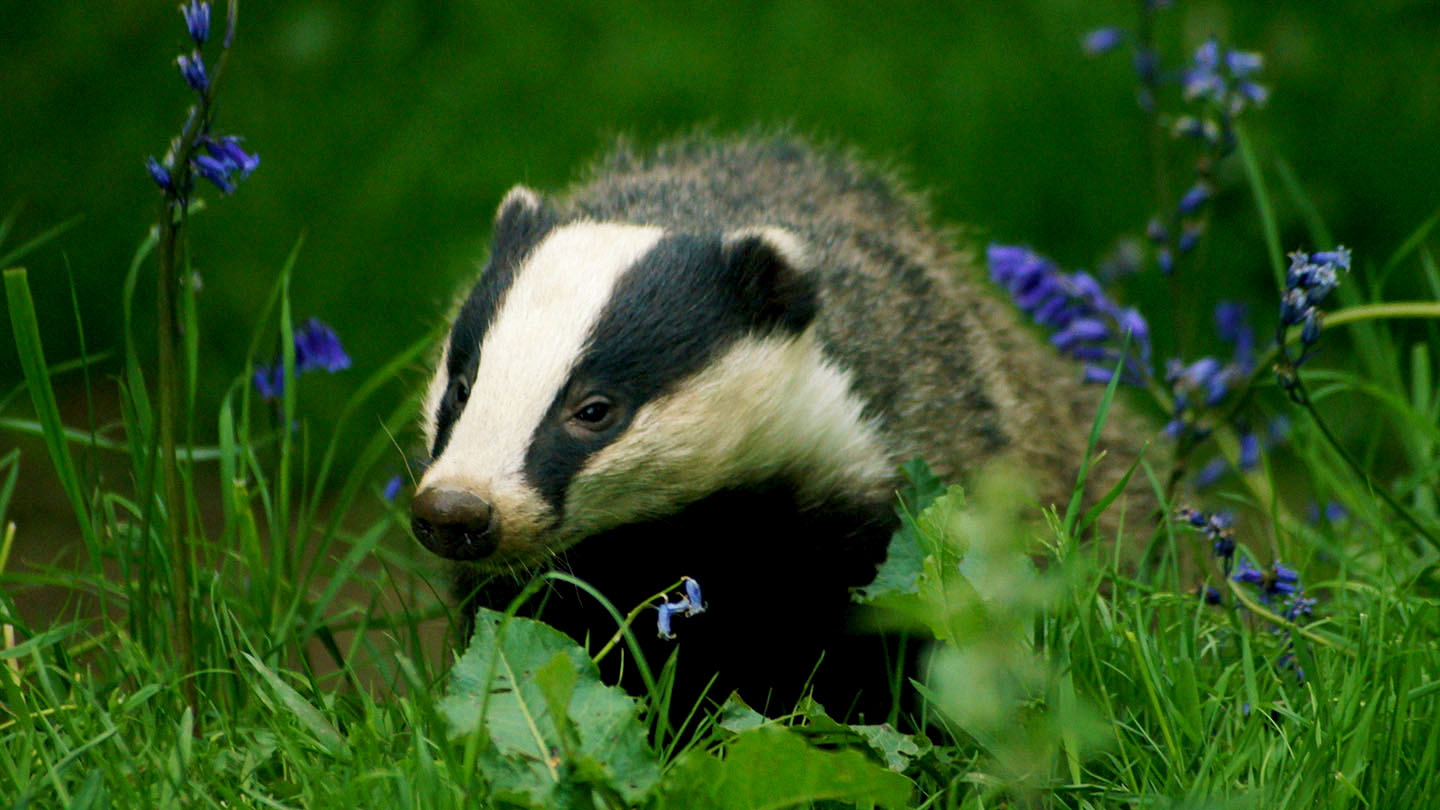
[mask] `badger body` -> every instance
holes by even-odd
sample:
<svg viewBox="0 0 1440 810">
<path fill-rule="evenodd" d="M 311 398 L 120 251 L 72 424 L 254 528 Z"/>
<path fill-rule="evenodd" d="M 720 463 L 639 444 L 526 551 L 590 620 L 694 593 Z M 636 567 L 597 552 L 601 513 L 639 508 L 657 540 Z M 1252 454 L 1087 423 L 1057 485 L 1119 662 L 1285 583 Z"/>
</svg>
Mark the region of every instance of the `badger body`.
<svg viewBox="0 0 1440 810">
<path fill-rule="evenodd" d="M 710 611 L 679 626 L 677 690 L 691 698 L 708 685 L 717 700 L 736 687 L 750 703 L 787 710 L 809 682 L 839 712 L 863 689 L 860 707 L 888 708 L 882 647 L 846 634 L 850 589 L 871 580 L 897 522 L 894 504 L 900 464 L 918 455 L 946 479 L 959 479 L 1004 456 L 1028 473 L 1041 503 L 1063 502 L 1073 484 L 1099 393 L 1080 384 L 1076 370 L 1022 326 L 947 235 L 929 224 L 924 208 L 890 176 L 845 155 L 780 136 L 736 139 L 689 138 L 643 154 L 622 145 L 569 192 L 550 198 L 519 186 L 506 196 L 497 213 L 490 261 L 457 313 L 423 406 L 429 463 L 413 502 L 415 534 L 433 552 L 454 561 L 454 590 L 464 604 L 504 605 L 523 573 L 553 564 L 596 586 L 622 612 L 685 575 L 702 582 Z M 616 630 L 610 614 L 579 590 L 556 588 L 544 599 L 543 618 L 580 640 L 602 643 Z M 1095 487 L 1104 488 L 1135 454 L 1136 432 L 1112 421 L 1104 442 L 1113 457 Z M 639 629 L 653 666 L 673 648 Z"/>
</svg>

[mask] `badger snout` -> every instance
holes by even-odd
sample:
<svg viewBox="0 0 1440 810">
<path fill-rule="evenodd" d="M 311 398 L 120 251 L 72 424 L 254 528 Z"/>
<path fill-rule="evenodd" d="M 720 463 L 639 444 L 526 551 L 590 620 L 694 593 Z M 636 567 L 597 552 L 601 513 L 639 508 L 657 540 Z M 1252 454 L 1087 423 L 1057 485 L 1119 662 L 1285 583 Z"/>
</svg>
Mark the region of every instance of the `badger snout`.
<svg viewBox="0 0 1440 810">
<path fill-rule="evenodd" d="M 499 528 L 491 505 L 478 495 L 463 489 L 431 487 L 421 490 L 412 501 L 412 528 L 416 537 L 430 551 L 443 558 L 460 561 L 475 561 L 491 556 L 498 546 Z"/>
</svg>

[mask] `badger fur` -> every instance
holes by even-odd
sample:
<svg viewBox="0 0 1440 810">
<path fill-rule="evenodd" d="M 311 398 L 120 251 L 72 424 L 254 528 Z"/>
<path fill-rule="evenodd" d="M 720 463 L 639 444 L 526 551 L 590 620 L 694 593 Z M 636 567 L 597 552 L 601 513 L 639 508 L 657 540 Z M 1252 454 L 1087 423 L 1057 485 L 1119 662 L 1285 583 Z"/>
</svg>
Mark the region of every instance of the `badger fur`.
<svg viewBox="0 0 1440 810">
<path fill-rule="evenodd" d="M 456 596 L 465 601 L 503 606 L 519 574 L 553 564 L 593 584 L 623 611 L 686 574 L 703 584 L 710 612 L 679 625 L 677 689 L 689 697 L 708 685 L 717 700 L 736 687 L 749 702 L 787 711 L 808 683 L 847 709 L 857 685 L 870 689 L 868 706 L 890 705 L 862 672 L 883 673 L 883 648 L 845 635 L 850 589 L 872 580 L 895 524 L 898 465 L 918 455 L 946 479 L 961 479 L 992 460 L 1007 456 L 1028 473 L 1041 504 L 1064 502 L 1073 484 L 1099 393 L 1016 319 L 954 243 L 929 223 L 923 206 L 888 175 L 843 154 L 776 136 L 732 139 L 690 137 L 642 154 L 622 144 L 567 193 L 552 197 L 518 186 L 498 206 L 490 261 L 458 311 L 424 402 L 423 428 L 430 459 L 412 504 L 415 536 L 432 551 L 453 561 Z M 584 593 L 555 588 L 542 617 L 583 641 L 600 644 L 616 630 L 613 619 Z M 1139 432 L 1113 418 L 1103 440 L 1109 455 L 1091 489 L 1106 487 L 1135 455 Z M 673 649 L 641 628 L 653 666 Z"/>
</svg>

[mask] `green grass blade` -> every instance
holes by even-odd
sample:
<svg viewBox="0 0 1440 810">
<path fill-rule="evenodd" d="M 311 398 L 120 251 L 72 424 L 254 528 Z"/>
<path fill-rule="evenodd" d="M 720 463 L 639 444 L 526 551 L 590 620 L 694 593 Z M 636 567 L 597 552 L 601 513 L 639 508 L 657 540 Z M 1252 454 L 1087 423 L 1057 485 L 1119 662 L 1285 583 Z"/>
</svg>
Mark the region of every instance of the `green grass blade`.
<svg viewBox="0 0 1440 810">
<path fill-rule="evenodd" d="M 1246 173 L 1260 218 L 1269 256 L 1276 282 L 1276 289 L 1284 289 L 1286 264 L 1273 205 L 1265 183 L 1263 172 L 1253 148 L 1246 128 L 1238 123 L 1234 129 Z"/>
<path fill-rule="evenodd" d="M 4 270 L 5 289 L 16 349 L 51 459 L 62 486 L 85 536 L 88 547 L 92 547 L 93 536 L 88 507 L 77 471 L 70 455 L 53 388 L 46 369 L 38 321 L 25 269 L 16 268 Z"/>
<path fill-rule="evenodd" d="M 85 219 L 83 215 L 77 215 L 52 227 L 0 257 L 0 268 L 13 263 L 63 234 Z"/>
</svg>

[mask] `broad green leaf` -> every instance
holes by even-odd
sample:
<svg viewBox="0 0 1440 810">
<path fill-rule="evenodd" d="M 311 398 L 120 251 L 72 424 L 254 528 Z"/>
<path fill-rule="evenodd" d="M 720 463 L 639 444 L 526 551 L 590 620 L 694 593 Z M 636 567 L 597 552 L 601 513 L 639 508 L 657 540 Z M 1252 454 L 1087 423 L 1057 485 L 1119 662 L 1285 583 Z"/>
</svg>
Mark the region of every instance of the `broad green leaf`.
<svg viewBox="0 0 1440 810">
<path fill-rule="evenodd" d="M 950 494 L 922 460 L 916 459 L 901 467 L 910 484 L 901 494 L 901 527 L 892 536 L 885 561 L 878 567 L 876 577 L 869 585 L 856 589 L 853 599 L 861 603 L 871 603 L 884 597 L 917 593 L 926 555 L 931 553 L 933 546 L 921 527 L 917 526 L 917 516 L 922 515 L 939 499 Z M 952 490 L 958 494 L 958 487 Z"/>
<path fill-rule="evenodd" d="M 905 807 L 914 786 L 908 779 L 871 761 L 863 754 L 855 750 L 827 751 L 810 746 L 797 734 L 780 728 L 766 727 L 743 732 L 730 743 L 724 759 L 694 748 L 681 757 L 666 777 L 661 807 L 684 810 L 770 810 L 823 800 L 873 804 L 884 807 Z"/>
<path fill-rule="evenodd" d="M 465 737 L 479 730 L 489 741 L 480 756 L 479 767 L 489 781 L 497 799 L 537 807 L 557 807 L 585 800 L 592 787 L 617 794 L 630 804 L 644 800 L 659 779 L 659 762 L 649 746 L 633 700 L 618 688 L 606 686 L 586 653 L 566 635 L 540 622 L 481 609 L 470 646 L 453 669 L 448 694 L 439 707 L 449 721 L 452 737 Z M 573 741 L 563 740 L 557 728 L 573 729 Z"/>
</svg>

